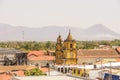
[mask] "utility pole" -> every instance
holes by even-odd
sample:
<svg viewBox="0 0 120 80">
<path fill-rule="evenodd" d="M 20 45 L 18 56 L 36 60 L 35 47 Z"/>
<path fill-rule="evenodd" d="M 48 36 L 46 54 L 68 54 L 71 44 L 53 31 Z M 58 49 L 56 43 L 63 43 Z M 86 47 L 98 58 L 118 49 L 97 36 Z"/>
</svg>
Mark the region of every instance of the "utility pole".
<svg viewBox="0 0 120 80">
<path fill-rule="evenodd" d="M 111 63 L 110 61 L 110 80 L 112 80 L 112 72 L 111 67 L 112 69 Z"/>
<path fill-rule="evenodd" d="M 102 78 L 102 58 L 100 57 L 101 69 L 101 80 Z"/>
<path fill-rule="evenodd" d="M 86 69 L 85 68 L 86 62 L 83 62 L 84 70 L 84 74 L 83 72 L 84 75 L 82 76 L 86 77 Z"/>
<path fill-rule="evenodd" d="M 51 64 L 47 63 L 48 72 L 48 76 L 50 76 L 50 65 Z"/>
</svg>

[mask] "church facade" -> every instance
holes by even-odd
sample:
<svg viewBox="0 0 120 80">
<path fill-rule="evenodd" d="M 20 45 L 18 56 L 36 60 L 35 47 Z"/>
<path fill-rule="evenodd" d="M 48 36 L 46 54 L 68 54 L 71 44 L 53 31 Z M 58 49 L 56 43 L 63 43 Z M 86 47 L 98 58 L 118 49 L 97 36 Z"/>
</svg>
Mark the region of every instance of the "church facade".
<svg viewBox="0 0 120 80">
<path fill-rule="evenodd" d="M 56 64 L 62 64 L 66 65 L 77 64 L 77 55 L 76 42 L 72 37 L 70 30 L 69 33 L 67 37 L 68 38 L 63 41 L 61 36 L 60 33 L 57 39 L 56 48 L 55 54 L 56 52 L 56 61 L 55 59 Z"/>
</svg>

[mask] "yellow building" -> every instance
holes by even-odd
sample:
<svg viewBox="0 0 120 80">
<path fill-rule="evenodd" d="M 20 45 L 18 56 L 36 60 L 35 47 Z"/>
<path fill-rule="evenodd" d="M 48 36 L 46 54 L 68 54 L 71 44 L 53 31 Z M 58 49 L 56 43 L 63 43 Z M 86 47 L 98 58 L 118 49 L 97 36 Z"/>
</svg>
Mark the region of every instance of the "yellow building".
<svg viewBox="0 0 120 80">
<path fill-rule="evenodd" d="M 72 39 L 72 36 L 70 30 L 68 36 L 66 40 L 62 41 L 61 35 L 58 36 L 56 46 L 56 64 L 66 64 L 64 65 L 69 64 L 77 64 L 77 54 L 76 45 L 76 41 Z"/>
</svg>

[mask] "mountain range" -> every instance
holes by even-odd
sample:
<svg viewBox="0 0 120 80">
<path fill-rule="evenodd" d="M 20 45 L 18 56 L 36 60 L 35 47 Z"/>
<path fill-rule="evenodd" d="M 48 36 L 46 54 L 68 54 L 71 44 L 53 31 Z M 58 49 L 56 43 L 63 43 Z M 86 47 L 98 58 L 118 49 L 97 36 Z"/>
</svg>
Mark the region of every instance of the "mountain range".
<svg viewBox="0 0 120 80">
<path fill-rule="evenodd" d="M 79 28 L 74 27 L 60 26 L 48 26 L 40 28 L 32 28 L 21 26 L 14 26 L 7 24 L 0 23 L 0 41 L 24 41 L 22 40 L 27 41 L 56 41 L 57 38 L 60 33 L 61 35 L 63 40 L 67 38 L 69 31 L 70 28 L 72 36 L 75 40 L 107 40 L 120 39 L 120 34 L 117 33 L 111 30 L 102 24 L 96 24 L 86 29 L 82 29 L 78 27 Z"/>
</svg>

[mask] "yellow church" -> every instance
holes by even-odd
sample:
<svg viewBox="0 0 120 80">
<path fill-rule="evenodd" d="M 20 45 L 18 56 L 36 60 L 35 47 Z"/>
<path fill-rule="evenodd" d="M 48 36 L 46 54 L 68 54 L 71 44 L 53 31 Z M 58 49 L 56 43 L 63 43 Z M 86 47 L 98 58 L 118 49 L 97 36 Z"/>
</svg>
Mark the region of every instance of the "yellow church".
<svg viewBox="0 0 120 80">
<path fill-rule="evenodd" d="M 68 38 L 63 41 L 60 34 L 59 35 L 57 39 L 56 48 L 56 52 L 55 50 L 56 56 L 56 61 L 55 59 L 56 64 L 61 64 L 62 66 L 62 64 L 66 65 L 77 64 L 77 55 L 76 42 L 77 41 L 73 40 L 72 36 L 70 30 L 69 33 L 67 37 Z"/>
</svg>

